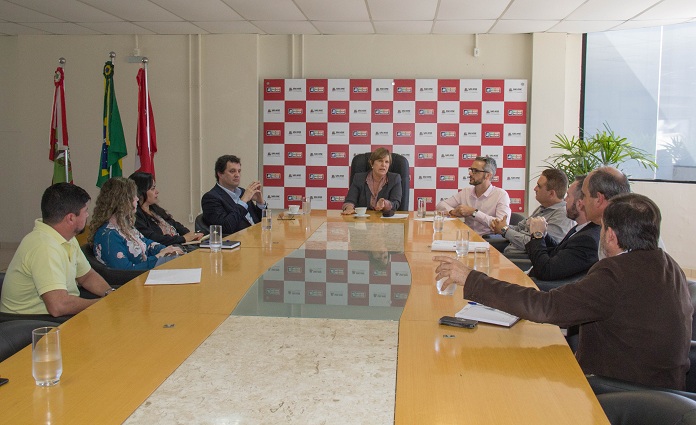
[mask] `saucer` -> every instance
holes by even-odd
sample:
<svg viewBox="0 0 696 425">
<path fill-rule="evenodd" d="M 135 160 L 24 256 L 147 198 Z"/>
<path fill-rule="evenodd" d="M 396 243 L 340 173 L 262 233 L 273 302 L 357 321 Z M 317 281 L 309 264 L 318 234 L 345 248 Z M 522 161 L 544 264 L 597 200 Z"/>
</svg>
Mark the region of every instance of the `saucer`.
<svg viewBox="0 0 696 425">
<path fill-rule="evenodd" d="M 302 215 L 303 213 L 304 212 L 300 209 L 297 213 L 294 213 L 288 210 L 287 210 L 283 213 L 286 215 L 293 216 L 298 215 Z"/>
<path fill-rule="evenodd" d="M 368 214 L 355 214 L 354 217 L 357 218 L 365 218 L 371 216 Z"/>
</svg>

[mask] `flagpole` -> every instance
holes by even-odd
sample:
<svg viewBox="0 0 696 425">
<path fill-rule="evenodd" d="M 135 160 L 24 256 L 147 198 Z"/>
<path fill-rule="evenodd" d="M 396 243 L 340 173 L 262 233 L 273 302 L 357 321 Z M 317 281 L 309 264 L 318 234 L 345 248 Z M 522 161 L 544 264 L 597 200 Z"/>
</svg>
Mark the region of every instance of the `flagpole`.
<svg viewBox="0 0 696 425">
<path fill-rule="evenodd" d="M 110 60 L 112 64 L 113 65 L 116 54 L 113 50 L 109 54 Z M 109 178 L 111 178 L 113 165 L 112 164 L 109 168 Z M 108 127 L 107 130 L 108 132 Z M 112 77 L 113 79 L 113 76 Z M 113 96 L 113 93 L 112 94 Z"/>
<path fill-rule="evenodd" d="M 71 181 L 69 178 L 69 156 L 68 149 L 67 146 L 64 150 L 65 172 L 65 181 L 69 183 Z M 63 69 L 64 69 L 66 61 L 65 57 L 60 57 L 59 60 L 59 67 Z"/>
<path fill-rule="evenodd" d="M 151 156 L 151 148 L 150 125 L 149 95 L 148 78 L 148 66 L 149 60 L 147 57 L 143 57 L 141 61 L 143 65 L 145 81 L 145 120 L 146 124 L 147 144 L 147 154 Z"/>
</svg>

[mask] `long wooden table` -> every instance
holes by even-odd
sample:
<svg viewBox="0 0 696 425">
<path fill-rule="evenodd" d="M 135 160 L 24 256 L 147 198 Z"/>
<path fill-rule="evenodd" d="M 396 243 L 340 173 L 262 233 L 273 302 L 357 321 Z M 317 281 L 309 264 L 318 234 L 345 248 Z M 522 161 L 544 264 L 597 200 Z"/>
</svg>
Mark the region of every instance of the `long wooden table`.
<svg viewBox="0 0 696 425">
<path fill-rule="evenodd" d="M 31 353 L 28 347 L 0 364 L 0 376 L 9 377 L 10 383 L 0 388 L 0 423 L 15 424 L 53 423 L 57 424 L 122 423 L 227 318 L 255 280 L 272 265 L 299 247 L 325 222 L 355 220 L 332 211 L 313 211 L 311 217 L 301 216 L 289 221 L 275 221 L 271 234 L 255 226 L 233 235 L 232 239 L 243 241 L 241 249 L 213 254 L 202 249 L 165 264 L 164 268 L 202 267 L 202 284 L 174 286 L 144 286 L 145 276 L 141 276 L 73 318 L 61 326 L 64 370 L 60 384 L 51 388 L 36 388 L 31 373 Z M 464 305 L 460 287 L 453 297 L 439 296 L 434 287 L 434 264 L 429 246 L 433 236 L 431 223 L 414 221 L 412 216 L 404 220 L 405 251 L 412 273 L 410 294 L 399 323 L 395 418 L 396 424 L 501 423 L 570 424 L 609 423 L 557 327 L 523 321 L 508 329 L 482 324 L 473 330 L 442 327 L 436 323 L 440 316 L 451 315 Z M 491 275 L 527 286 L 534 285 L 519 269 L 493 250 L 491 256 Z M 466 225 L 457 220 L 445 222 L 445 236 Z M 387 221 L 372 214 L 370 222 Z"/>
</svg>

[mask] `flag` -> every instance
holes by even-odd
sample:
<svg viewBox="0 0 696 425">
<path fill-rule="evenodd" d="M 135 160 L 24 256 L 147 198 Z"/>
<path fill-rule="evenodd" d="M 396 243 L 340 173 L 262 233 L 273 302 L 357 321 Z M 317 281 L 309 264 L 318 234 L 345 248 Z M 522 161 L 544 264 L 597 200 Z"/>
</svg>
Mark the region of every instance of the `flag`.
<svg viewBox="0 0 696 425">
<path fill-rule="evenodd" d="M 136 140 L 137 152 L 135 170 L 145 172 L 155 175 L 154 160 L 154 156 L 157 151 L 155 124 L 149 94 L 147 76 L 147 70 L 146 65 L 139 70 L 136 78 L 138 85 L 138 116 Z"/>
<path fill-rule="evenodd" d="M 103 137 L 100 165 L 100 169 L 96 185 L 101 188 L 104 182 L 111 177 L 115 177 L 122 176 L 122 158 L 127 155 L 127 151 L 123 129 L 114 89 L 114 82 L 113 80 L 114 68 L 112 61 L 106 61 L 103 72 L 104 80 Z"/>
<path fill-rule="evenodd" d="M 71 164 L 70 158 L 68 152 L 68 137 L 65 107 L 64 82 L 64 68 L 58 67 L 55 72 L 54 77 L 54 84 L 55 86 L 52 113 L 50 139 L 49 160 L 54 161 L 54 172 L 52 180 L 53 184 L 61 182 L 73 182 Z M 68 160 L 66 165 L 66 155 Z"/>
</svg>

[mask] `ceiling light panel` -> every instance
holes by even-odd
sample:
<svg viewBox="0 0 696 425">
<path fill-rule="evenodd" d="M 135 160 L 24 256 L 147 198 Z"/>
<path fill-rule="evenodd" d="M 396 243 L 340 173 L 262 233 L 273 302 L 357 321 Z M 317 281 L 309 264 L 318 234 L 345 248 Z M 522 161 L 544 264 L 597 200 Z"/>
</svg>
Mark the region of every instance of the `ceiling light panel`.
<svg viewBox="0 0 696 425">
<path fill-rule="evenodd" d="M 437 7 L 437 0 L 367 0 L 368 7 L 373 21 L 388 21 L 392 20 L 401 21 L 419 21 L 434 20 Z"/>
</svg>

